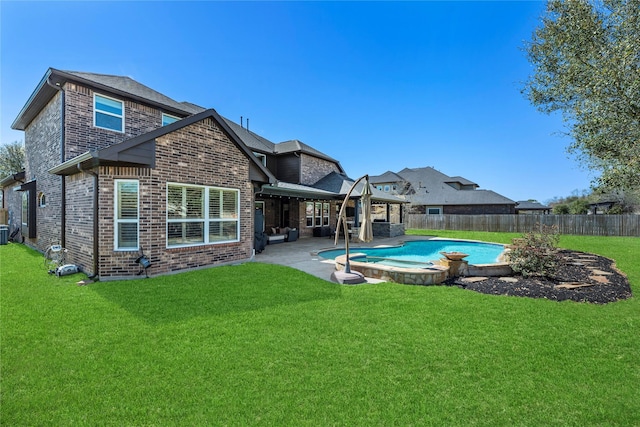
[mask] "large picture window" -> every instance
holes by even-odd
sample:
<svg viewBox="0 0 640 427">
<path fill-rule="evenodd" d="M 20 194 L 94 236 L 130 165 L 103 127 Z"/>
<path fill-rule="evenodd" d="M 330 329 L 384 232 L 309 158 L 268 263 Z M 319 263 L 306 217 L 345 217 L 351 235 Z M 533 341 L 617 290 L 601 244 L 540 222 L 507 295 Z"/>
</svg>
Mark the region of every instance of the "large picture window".
<svg viewBox="0 0 640 427">
<path fill-rule="evenodd" d="M 168 184 L 167 193 L 167 247 L 176 247 L 239 241 L 239 191 L 234 189 L 176 184 Z"/>
<path fill-rule="evenodd" d="M 94 96 L 94 125 L 97 127 L 111 130 L 119 132 L 124 132 L 124 104 L 122 101 L 96 94 Z"/>
<path fill-rule="evenodd" d="M 115 180 L 115 237 L 114 241 L 116 250 L 139 250 L 139 183 L 135 180 Z"/>
</svg>

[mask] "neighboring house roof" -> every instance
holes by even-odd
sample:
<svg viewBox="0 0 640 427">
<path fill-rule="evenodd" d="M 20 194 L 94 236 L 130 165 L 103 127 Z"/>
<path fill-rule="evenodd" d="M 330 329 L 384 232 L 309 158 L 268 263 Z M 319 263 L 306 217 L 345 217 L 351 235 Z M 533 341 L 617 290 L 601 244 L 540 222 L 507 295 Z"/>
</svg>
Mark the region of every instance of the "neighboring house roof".
<svg viewBox="0 0 640 427">
<path fill-rule="evenodd" d="M 65 162 L 49 170 L 50 173 L 61 175 L 72 175 L 83 169 L 91 168 L 100 165 L 118 165 L 152 167 L 155 163 L 155 139 L 202 120 L 209 117 L 214 118 L 229 135 L 231 139 L 241 151 L 243 151 L 252 163 L 252 170 L 263 176 L 259 177 L 263 182 L 275 183 L 276 179 L 271 173 L 257 158 L 228 125 L 224 119 L 213 109 L 209 109 L 202 112 L 138 136 L 99 150 L 89 151 Z"/>
<path fill-rule="evenodd" d="M 451 183 L 459 183 L 462 185 L 466 186 L 470 186 L 479 187 L 479 185 L 463 177 L 459 176 L 454 176 L 456 177 L 452 177 L 447 181 L 444 182 Z"/>
<path fill-rule="evenodd" d="M 476 187 L 478 185 L 462 177 L 451 177 L 431 167 L 425 167 L 423 168 L 406 168 L 396 173 L 401 179 L 399 182 L 405 181 L 411 183 L 412 189 L 415 193 L 407 195 L 407 200 L 416 205 L 430 205 L 434 206 L 445 205 L 460 205 L 515 204 L 514 201 L 490 190 L 468 189 L 459 190 L 446 183 L 451 183 L 455 182 Z M 376 177 L 377 182 L 396 182 L 394 181 L 379 181 L 380 177 Z M 388 172 L 380 176 L 392 177 Z"/>
<path fill-rule="evenodd" d="M 342 196 L 346 196 L 355 181 L 344 174 L 343 173 L 331 172 L 313 185 L 313 187 L 322 189 Z M 371 187 L 371 200 L 392 203 L 407 203 L 404 199 L 383 192 L 374 187 Z M 361 193 L 365 183 L 362 180 L 356 187 L 351 194 L 352 197 L 356 198 L 361 196 Z"/>
<path fill-rule="evenodd" d="M 528 201 L 517 201 L 516 204 L 516 210 L 549 210 L 552 208 L 550 207 L 542 204 L 538 202 Z"/>
<path fill-rule="evenodd" d="M 370 176 L 370 184 L 387 183 L 402 182 L 405 180 L 397 174 L 391 171 L 387 171 L 381 175 L 374 176 Z"/>
</svg>

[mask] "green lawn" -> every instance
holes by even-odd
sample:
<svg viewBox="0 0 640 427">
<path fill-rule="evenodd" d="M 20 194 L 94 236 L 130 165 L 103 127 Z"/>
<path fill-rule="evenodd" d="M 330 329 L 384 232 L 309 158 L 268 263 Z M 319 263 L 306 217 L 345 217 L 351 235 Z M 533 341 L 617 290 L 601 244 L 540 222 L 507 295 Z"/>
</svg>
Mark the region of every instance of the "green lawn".
<svg viewBox="0 0 640 427">
<path fill-rule="evenodd" d="M 233 425 L 297 426 L 518 425 L 541 426 L 640 425 L 640 339 L 640 307 L 637 297 L 605 306 L 485 295 L 454 288 L 384 284 L 342 287 L 285 267 L 252 263 L 149 279 L 76 286 L 81 275 L 59 278 L 46 275 L 40 255 L 18 244 L 0 246 L 1 391 L 0 424 L 9 426 L 56 425 L 170 426 Z M 563 237 L 560 245 L 613 257 L 629 276 L 635 296 L 640 290 L 640 268 L 635 258 L 640 252 L 640 239 Z M 446 233 L 432 231 L 428 234 L 506 242 L 512 237 L 504 234 Z"/>
</svg>

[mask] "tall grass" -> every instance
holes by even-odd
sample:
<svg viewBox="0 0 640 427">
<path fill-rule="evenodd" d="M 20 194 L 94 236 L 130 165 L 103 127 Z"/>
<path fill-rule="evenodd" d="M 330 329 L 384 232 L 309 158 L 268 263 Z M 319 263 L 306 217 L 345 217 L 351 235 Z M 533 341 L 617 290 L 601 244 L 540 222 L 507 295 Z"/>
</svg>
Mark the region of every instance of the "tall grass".
<svg viewBox="0 0 640 427">
<path fill-rule="evenodd" d="M 0 419 L 3 425 L 296 425 L 576 425 L 638 425 L 640 421 L 637 387 L 640 382 L 637 298 L 604 306 L 484 295 L 453 288 L 408 286 L 389 283 L 349 287 L 333 284 L 286 267 L 251 263 L 134 281 L 97 283 L 87 286 L 75 285 L 81 275 L 59 278 L 46 275 L 39 255 L 21 245 L 0 246 L 0 297 L 2 392 Z M 636 272 L 633 281 L 634 293 L 640 282 Z"/>
</svg>

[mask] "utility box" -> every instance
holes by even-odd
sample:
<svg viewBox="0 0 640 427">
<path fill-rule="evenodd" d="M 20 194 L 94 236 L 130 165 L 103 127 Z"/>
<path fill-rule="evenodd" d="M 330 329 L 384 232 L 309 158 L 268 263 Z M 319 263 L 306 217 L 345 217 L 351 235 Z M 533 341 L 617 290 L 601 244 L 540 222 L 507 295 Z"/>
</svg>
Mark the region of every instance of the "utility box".
<svg viewBox="0 0 640 427">
<path fill-rule="evenodd" d="M 7 225 L 0 225 L 0 245 L 6 245 L 8 242 L 9 229 Z"/>
</svg>

